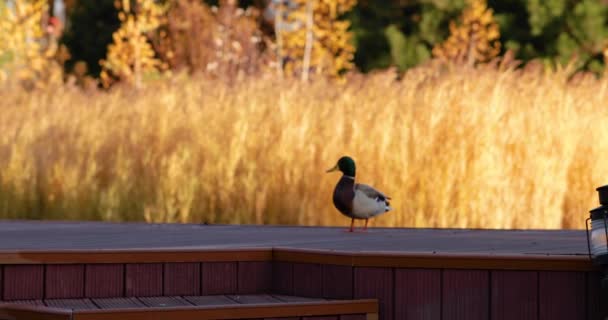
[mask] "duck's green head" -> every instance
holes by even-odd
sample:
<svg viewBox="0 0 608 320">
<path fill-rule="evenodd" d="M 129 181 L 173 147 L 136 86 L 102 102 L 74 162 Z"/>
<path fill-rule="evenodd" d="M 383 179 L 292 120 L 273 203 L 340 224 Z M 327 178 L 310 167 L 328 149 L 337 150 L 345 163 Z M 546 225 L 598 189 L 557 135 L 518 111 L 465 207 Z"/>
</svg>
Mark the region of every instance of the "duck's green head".
<svg viewBox="0 0 608 320">
<path fill-rule="evenodd" d="M 355 177 L 356 172 L 356 168 L 354 160 L 350 157 L 346 156 L 342 156 L 339 160 L 335 166 L 327 171 L 328 172 L 332 172 L 338 170 L 339 170 L 344 173 L 343 174 L 348 176 Z"/>
</svg>

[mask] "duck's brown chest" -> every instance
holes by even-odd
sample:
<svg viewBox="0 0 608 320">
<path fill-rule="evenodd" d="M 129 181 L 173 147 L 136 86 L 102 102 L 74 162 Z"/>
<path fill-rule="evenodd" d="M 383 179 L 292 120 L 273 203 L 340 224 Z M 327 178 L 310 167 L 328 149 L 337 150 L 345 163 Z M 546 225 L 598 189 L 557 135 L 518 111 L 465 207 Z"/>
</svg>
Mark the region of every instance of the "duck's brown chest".
<svg viewBox="0 0 608 320">
<path fill-rule="evenodd" d="M 352 214 L 352 205 L 355 194 L 354 191 L 354 179 L 344 176 L 338 181 L 338 182 L 334 190 L 333 197 L 333 202 L 336 208 L 343 214 L 350 217 Z"/>
</svg>

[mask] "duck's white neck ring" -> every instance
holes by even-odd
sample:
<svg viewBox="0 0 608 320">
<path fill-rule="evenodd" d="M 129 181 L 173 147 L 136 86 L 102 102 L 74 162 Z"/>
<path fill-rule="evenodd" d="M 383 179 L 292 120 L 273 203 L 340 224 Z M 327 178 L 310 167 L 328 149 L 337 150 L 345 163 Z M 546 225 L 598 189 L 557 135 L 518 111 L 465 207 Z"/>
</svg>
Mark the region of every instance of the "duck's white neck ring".
<svg viewBox="0 0 608 320">
<path fill-rule="evenodd" d="M 353 180 L 355 180 L 355 177 L 346 175 L 343 175 L 343 177 L 349 178 Z"/>
</svg>

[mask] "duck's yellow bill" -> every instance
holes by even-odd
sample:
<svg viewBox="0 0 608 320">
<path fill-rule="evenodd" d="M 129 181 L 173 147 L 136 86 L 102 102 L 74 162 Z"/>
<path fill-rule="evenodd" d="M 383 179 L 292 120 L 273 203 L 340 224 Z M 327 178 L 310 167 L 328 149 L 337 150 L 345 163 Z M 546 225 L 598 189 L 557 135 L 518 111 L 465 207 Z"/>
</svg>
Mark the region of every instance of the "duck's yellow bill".
<svg viewBox="0 0 608 320">
<path fill-rule="evenodd" d="M 338 165 L 336 164 L 333 168 L 329 169 L 326 171 L 327 173 L 331 172 L 336 171 L 339 169 Z"/>
</svg>

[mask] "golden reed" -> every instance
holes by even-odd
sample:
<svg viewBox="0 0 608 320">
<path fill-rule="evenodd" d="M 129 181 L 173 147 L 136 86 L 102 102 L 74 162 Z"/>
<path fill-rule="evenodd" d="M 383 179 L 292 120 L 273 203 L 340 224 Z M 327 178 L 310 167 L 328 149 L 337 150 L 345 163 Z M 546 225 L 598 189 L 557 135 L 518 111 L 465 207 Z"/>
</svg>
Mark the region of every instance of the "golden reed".
<svg viewBox="0 0 608 320">
<path fill-rule="evenodd" d="M 123 87 L 107 92 L 86 93 L 68 86 L 32 92 L 0 90 L 0 218 L 85 219 L 120 221 L 299 224 L 304 225 L 347 225 L 350 221 L 336 212 L 330 198 L 339 174 L 325 174 L 341 155 L 350 155 L 358 162 L 357 178 L 385 191 L 392 197 L 395 210 L 377 218 L 372 226 L 515 228 L 583 228 L 587 211 L 597 205 L 595 187 L 608 183 L 608 161 L 604 160 L 608 149 L 608 80 L 582 76 L 569 81 L 567 71 L 532 68 L 517 71 L 495 67 L 442 69 L 420 66 L 394 81 L 392 74 L 374 74 L 337 84 L 319 81 L 308 84 L 252 78 L 229 86 L 207 78 L 181 76 L 156 82 L 137 92 Z"/>
</svg>

